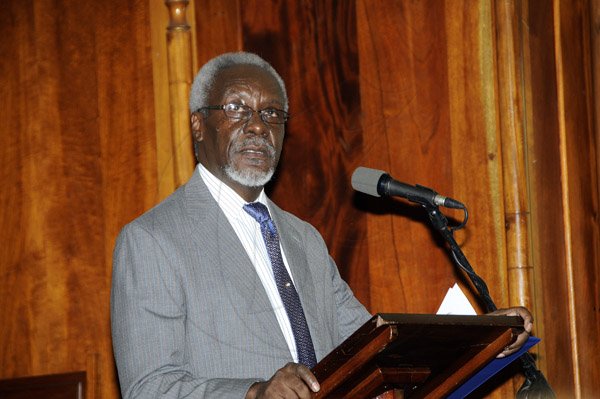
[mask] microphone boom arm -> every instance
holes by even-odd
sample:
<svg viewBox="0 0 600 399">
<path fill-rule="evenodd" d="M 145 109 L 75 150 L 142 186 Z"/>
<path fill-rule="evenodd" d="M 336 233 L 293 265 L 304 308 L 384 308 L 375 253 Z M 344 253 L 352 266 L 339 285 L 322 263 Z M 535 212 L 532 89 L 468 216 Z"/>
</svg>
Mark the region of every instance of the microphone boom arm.
<svg viewBox="0 0 600 399">
<path fill-rule="evenodd" d="M 440 211 L 438 206 L 430 204 L 422 205 L 426 210 L 430 220 L 434 229 L 438 231 L 449 245 L 452 257 L 455 264 L 466 273 L 480 295 L 485 305 L 487 312 L 491 312 L 498 309 L 491 297 L 486 283 L 481 277 L 477 275 L 454 238 L 453 232 L 448 226 L 447 218 Z M 556 398 L 555 394 L 541 371 L 537 369 L 534 358 L 530 354 L 526 352 L 518 358 L 521 362 L 525 381 L 517 393 L 516 397 L 521 399 L 530 398 Z"/>
</svg>

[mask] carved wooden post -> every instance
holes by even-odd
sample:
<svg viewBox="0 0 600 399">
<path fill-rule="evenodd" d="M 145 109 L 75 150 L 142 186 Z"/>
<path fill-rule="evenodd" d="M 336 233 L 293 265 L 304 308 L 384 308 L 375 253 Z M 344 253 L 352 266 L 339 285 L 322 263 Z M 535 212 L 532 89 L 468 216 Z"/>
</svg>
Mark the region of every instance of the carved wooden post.
<svg viewBox="0 0 600 399">
<path fill-rule="evenodd" d="M 521 66 L 522 59 L 517 12 L 514 1 L 502 1 L 495 2 L 497 31 L 498 87 L 504 198 L 509 298 L 511 306 L 520 305 L 532 308 L 532 269 L 529 263 L 529 248 L 528 225 L 529 211 L 524 143 L 525 139 L 522 77 Z"/>
<path fill-rule="evenodd" d="M 188 105 L 189 91 L 192 80 L 192 52 L 190 27 L 187 22 L 186 15 L 186 8 L 189 2 L 188 0 L 164 0 L 168 8 L 170 21 L 167 30 L 167 48 L 170 112 L 173 152 L 174 177 L 176 187 L 186 182 L 193 172 L 195 163 L 191 136 Z"/>
</svg>

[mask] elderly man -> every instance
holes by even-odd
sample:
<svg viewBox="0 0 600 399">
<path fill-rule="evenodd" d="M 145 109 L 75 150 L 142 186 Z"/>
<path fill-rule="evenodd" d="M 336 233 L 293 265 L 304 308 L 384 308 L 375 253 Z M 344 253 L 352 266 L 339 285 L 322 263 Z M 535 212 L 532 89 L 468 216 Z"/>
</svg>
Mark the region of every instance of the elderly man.
<svg viewBox="0 0 600 399">
<path fill-rule="evenodd" d="M 191 123 L 199 165 L 190 181 L 160 204 L 125 227 L 119 236 L 115 250 L 111 307 L 114 350 L 123 398 L 271 398 L 308 398 L 320 388 L 310 368 L 371 317 L 340 276 L 321 237 L 314 227 L 284 211 L 268 199 L 263 188 L 273 175 L 281 152 L 288 107 L 285 85 L 275 70 L 259 56 L 247 53 L 228 53 L 211 60 L 201 69 L 194 82 L 190 97 Z M 531 318 L 527 311 L 516 309 L 525 318 L 527 331 L 531 330 Z"/>
</svg>

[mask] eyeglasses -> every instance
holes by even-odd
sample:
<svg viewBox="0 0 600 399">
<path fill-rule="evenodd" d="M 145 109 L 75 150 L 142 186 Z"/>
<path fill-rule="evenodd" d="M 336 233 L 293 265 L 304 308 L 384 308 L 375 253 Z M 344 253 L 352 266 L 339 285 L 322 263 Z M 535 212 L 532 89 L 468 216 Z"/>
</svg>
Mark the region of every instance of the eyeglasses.
<svg viewBox="0 0 600 399">
<path fill-rule="evenodd" d="M 283 124 L 287 121 L 289 114 L 282 110 L 275 108 L 267 108 L 257 111 L 250 107 L 249 106 L 235 103 L 227 103 L 229 104 L 220 105 L 206 106 L 198 109 L 197 112 L 201 112 L 205 110 L 223 110 L 225 114 L 228 118 L 246 121 L 250 119 L 255 111 L 258 113 L 262 121 L 268 124 Z"/>
</svg>

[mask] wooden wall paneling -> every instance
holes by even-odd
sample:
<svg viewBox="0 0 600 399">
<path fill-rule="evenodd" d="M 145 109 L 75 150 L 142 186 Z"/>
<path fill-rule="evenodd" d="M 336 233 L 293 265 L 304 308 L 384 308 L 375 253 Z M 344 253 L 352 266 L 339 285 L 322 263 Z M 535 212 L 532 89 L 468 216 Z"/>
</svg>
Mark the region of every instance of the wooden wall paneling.
<svg viewBox="0 0 600 399">
<path fill-rule="evenodd" d="M 503 50 L 497 39 L 498 19 L 496 7 L 499 3 L 446 2 L 446 31 L 448 54 L 451 149 L 452 184 L 456 197 L 463 198 L 470 210 L 471 218 L 466 230 L 457 236 L 463 237 L 463 248 L 476 270 L 487 282 L 493 299 L 498 307 L 509 307 L 508 280 L 508 260 L 514 247 L 507 239 L 506 224 L 506 198 L 513 190 L 506 190 L 506 184 L 514 185 L 512 172 L 505 176 L 503 172 L 506 168 L 505 158 L 517 155 L 513 153 L 505 154 L 505 146 L 516 146 L 515 138 L 503 134 L 503 118 L 517 118 L 519 115 L 507 115 L 502 112 L 502 99 L 506 107 L 514 107 L 512 97 L 502 98 L 503 83 L 500 78 L 507 61 L 497 56 Z M 491 385 L 482 387 L 474 397 L 482 396 L 502 398 L 513 396 L 514 388 L 509 376 L 518 375 L 518 368 L 506 372 Z M 470 297 L 473 304 L 477 301 L 478 294 Z"/>
<path fill-rule="evenodd" d="M 399 1 L 390 3 L 358 2 L 359 43 L 365 158 L 370 160 L 372 166 L 389 171 L 399 180 L 431 186 L 448 195 L 461 199 L 470 209 L 471 217 L 467 229 L 456 237 L 474 266 L 488 281 L 493 295 L 501 305 L 504 301 L 502 252 L 502 233 L 497 216 L 502 214 L 498 201 L 500 186 L 499 155 L 495 147 L 496 125 L 494 92 L 493 57 L 487 47 L 492 46 L 491 11 L 488 4 L 461 2 L 426 2 L 408 3 Z M 447 288 L 460 279 L 439 240 L 431 230 L 421 208 L 394 203 L 383 208 L 389 214 L 379 215 L 374 212 L 368 216 L 369 257 L 373 295 L 378 294 L 377 308 L 389 311 L 435 312 Z M 451 215 L 459 220 L 461 213 Z"/>
<path fill-rule="evenodd" d="M 117 392 L 117 385 L 116 376 L 114 373 L 114 363 L 110 357 L 108 362 L 102 362 L 103 357 L 105 358 L 106 354 L 102 354 L 97 351 L 95 352 L 88 352 L 85 369 L 86 377 L 85 394 L 85 398 L 91 399 L 114 396 Z M 102 375 L 100 369 L 102 365 L 107 366 L 111 371 Z M 109 348 L 108 353 L 113 353 Z M 105 394 L 101 397 L 101 392 Z"/>
<path fill-rule="evenodd" d="M 195 30 L 198 44 L 194 47 L 198 62 L 194 75 L 203 64 L 212 58 L 222 53 L 242 50 L 242 30 L 239 0 L 222 0 L 218 1 L 204 0 L 195 0 L 195 19 L 196 23 Z"/>
<path fill-rule="evenodd" d="M 444 150 L 449 142 L 449 119 L 446 65 L 446 51 L 443 32 L 445 24 L 443 2 L 408 3 L 399 1 L 382 3 L 360 1 L 357 6 L 361 101 L 364 135 L 364 163 L 368 166 L 387 171 L 398 180 L 434 186 L 439 190 L 448 192 L 451 185 L 451 168 L 437 168 L 448 159 Z M 434 312 L 435 304 L 450 285 L 452 280 L 451 266 L 447 265 L 444 251 L 436 245 L 422 209 L 395 200 L 368 200 L 368 227 L 369 269 L 371 284 L 372 309 L 384 312 Z M 431 34 L 423 35 L 425 26 L 431 29 Z M 437 290 L 440 294 L 439 298 L 434 297 Z M 422 289 L 425 281 L 428 288 Z"/>
<path fill-rule="evenodd" d="M 33 6 L 12 2 L 4 5 L 0 13 L 0 33 L 4 39 L 0 41 L 0 54 L 3 60 L 20 60 L 21 64 L 5 62 L 0 62 L 0 102 L 2 113 L 0 120 L 0 176 L 4 188 L 0 192 L 0 218 L 3 228 L 0 232 L 0 239 L 3 244 L 0 248 L 0 323 L 3 327 L 0 331 L 0 377 L 5 378 L 27 373 L 31 368 L 30 344 L 31 322 L 28 305 L 31 294 L 30 288 L 32 269 L 23 263 L 26 259 L 24 252 L 26 248 L 31 248 L 24 233 L 25 227 L 31 223 L 26 211 L 31 205 L 31 200 L 25 196 L 28 186 L 23 184 L 23 175 L 30 162 L 24 155 L 30 153 L 26 136 L 30 127 L 26 115 L 25 105 L 29 102 L 37 107 L 38 103 L 33 101 L 42 90 L 47 91 L 43 86 L 37 89 L 36 95 L 20 90 L 21 85 L 35 76 L 35 71 L 25 65 L 34 65 L 35 49 L 32 29 L 26 29 L 33 19 Z M 20 340 L 18 352 L 12 342 Z M 27 358 L 19 358 L 19 354 L 26 354 Z"/>
<path fill-rule="evenodd" d="M 561 172 L 563 195 L 565 233 L 565 244 L 567 252 L 566 273 L 569 292 L 570 322 L 575 390 L 576 397 L 593 397 L 600 393 L 599 387 L 591 382 L 600 379 L 600 363 L 596 357 L 587 355 L 590 348 L 600 348 L 600 314 L 592 309 L 598 309 L 598 295 L 600 275 L 598 253 L 598 199 L 596 145 L 592 122 L 590 23 L 590 5 L 588 1 L 581 0 L 569 5 L 557 1 L 553 2 L 554 11 L 557 76 L 559 129 L 561 142 Z"/>
<path fill-rule="evenodd" d="M 493 299 L 499 307 L 508 307 L 507 276 L 506 264 L 507 260 L 504 207 L 504 187 L 502 173 L 503 162 L 500 134 L 500 117 L 498 109 L 498 80 L 497 50 L 495 33 L 496 25 L 494 4 L 465 2 L 446 2 L 446 37 L 448 52 L 450 123 L 451 140 L 450 149 L 452 157 L 447 161 L 452 169 L 452 187 L 455 197 L 462 198 L 470 210 L 470 220 L 465 230 L 458 233 L 459 241 L 475 269 L 487 282 Z M 475 303 L 478 295 L 473 295 L 470 300 Z"/>
<path fill-rule="evenodd" d="M 94 26 L 96 30 L 97 44 L 98 116 L 102 153 L 101 157 L 103 168 L 102 180 L 95 183 L 102 190 L 103 198 L 102 219 L 105 230 L 103 241 L 105 256 L 102 263 L 104 278 L 102 288 L 92 285 L 89 290 L 99 290 L 100 301 L 88 311 L 102 322 L 102 328 L 97 330 L 100 354 L 99 376 L 101 381 L 100 397 L 118 397 L 118 383 L 112 354 L 110 338 L 109 308 L 110 279 L 112 268 L 112 253 L 116 237 L 122 226 L 149 209 L 158 202 L 156 150 L 157 146 L 154 119 L 154 97 L 152 81 L 151 40 L 149 7 L 145 0 L 133 0 L 125 3 L 109 1 L 98 3 L 97 14 Z"/>
<path fill-rule="evenodd" d="M 600 26 L 600 1 L 594 0 L 590 2 L 591 27 L 590 31 L 591 35 L 592 75 L 593 85 L 593 97 L 595 100 L 600 98 L 600 29 L 597 28 Z M 593 106 L 594 123 L 596 143 L 600 143 L 600 101 L 594 101 Z M 597 151 L 596 158 L 600 160 L 600 146 L 597 146 Z M 600 179 L 600 171 L 596 174 Z"/>
<path fill-rule="evenodd" d="M 596 216 L 598 199 L 597 162 L 597 141 L 592 128 L 590 36 L 590 2 L 578 1 L 567 5 L 561 2 L 530 1 L 524 3 L 527 45 L 526 86 L 531 88 L 528 94 L 528 130 L 529 160 L 532 206 L 533 256 L 536 274 L 536 295 L 539 301 L 537 317 L 544 319 L 545 330 L 542 337 L 548 350 L 542 353 L 542 364 L 547 364 L 547 376 L 559 397 L 596 397 L 599 391 L 592 381 L 597 379 L 600 367 L 596 356 L 590 356 L 590 348 L 598 348 L 599 331 L 598 316 L 596 311 L 598 299 L 598 229 Z"/>
<path fill-rule="evenodd" d="M 3 109 L 0 125 L 2 168 L 2 185 L 11 188 L 0 193 L 2 226 L 0 256 L 0 326 L 0 377 L 13 377 L 85 370 L 90 365 L 94 365 L 98 397 L 117 397 L 117 387 L 110 345 L 109 318 L 109 299 L 111 256 L 115 236 L 122 225 L 153 205 L 156 192 L 156 174 L 150 54 L 147 5 L 145 1 L 80 3 L 72 0 L 60 0 L 52 2 L 5 1 L 1 10 L 2 52 L 0 87 Z"/>
<path fill-rule="evenodd" d="M 535 302 L 532 309 L 535 317 L 534 333 L 542 338 L 537 350 L 538 366 L 542 368 L 552 387 L 560 397 L 570 397 L 574 391 L 572 374 L 564 371 L 573 369 L 570 345 L 568 290 L 566 282 L 566 252 L 564 243 L 563 204 L 562 199 L 558 113 L 554 40 L 554 21 L 552 3 L 545 1 L 522 1 L 524 81 L 526 103 L 527 167 L 530 194 L 531 228 L 531 256 L 534 273 Z"/>
<path fill-rule="evenodd" d="M 543 271 L 542 264 L 537 263 L 539 247 L 537 238 L 536 211 L 537 204 L 536 189 L 536 171 L 531 161 L 535 159 L 532 150 L 534 144 L 532 139 L 534 126 L 533 122 L 534 94 L 532 75 L 534 58 L 531 49 L 534 41 L 532 31 L 528 25 L 529 11 L 529 3 L 525 0 L 515 5 L 516 20 L 519 26 L 518 39 L 521 46 L 521 63 L 523 108 L 522 113 L 523 121 L 525 170 L 527 182 L 529 215 L 528 220 L 529 241 L 528 250 L 529 263 L 531 267 L 531 301 L 529 308 L 533 313 L 535 321 L 533 334 L 539 337 L 545 337 L 545 324 L 547 320 L 543 317 L 544 311 L 544 303 L 539 294 L 543 288 L 539 277 Z M 530 351 L 534 356 L 538 368 L 542 370 L 548 380 L 546 360 L 547 343 L 545 339 Z M 545 69 L 554 76 L 554 63 L 550 62 Z M 548 83 L 555 100 L 555 85 Z M 544 72 L 538 72 L 535 76 L 544 76 Z M 552 42 L 546 44 L 552 49 Z M 545 8 L 550 11 L 551 6 Z M 549 57 L 553 59 L 552 52 Z"/>
<path fill-rule="evenodd" d="M 31 202 L 24 196 L 26 188 L 23 184 L 22 177 L 27 159 L 22 156 L 26 149 L 24 135 L 13 133 L 25 131 L 26 123 L 24 105 L 28 99 L 28 93 L 19 90 L 22 83 L 35 74 L 19 64 L 2 61 L 0 65 L 0 105 L 2 112 L 0 119 L 0 178 L 4 187 L 0 192 L 0 222 L 4 228 L 0 232 L 0 239 L 3 244 L 0 249 L 0 323 L 3 327 L 0 331 L 0 378 L 14 377 L 21 368 L 23 374 L 30 368 L 29 353 L 30 320 L 27 316 L 27 305 L 30 294 L 28 287 L 27 274 L 32 274 L 23 264 L 23 252 L 27 245 L 25 237 L 21 232 L 28 221 L 24 201 Z M 32 20 L 33 7 L 18 6 L 17 2 L 4 4 L 0 12 L 0 33 L 4 39 L 0 41 L 0 55 L 2 60 L 23 60 L 23 64 L 33 59 L 32 33 L 23 27 Z M 27 359 L 18 359 L 18 352 L 9 348 L 19 336 L 23 340 L 18 351 L 27 354 Z"/>
<path fill-rule="evenodd" d="M 87 312 L 87 305 L 101 303 L 100 291 L 88 294 L 86 303 L 75 299 L 85 295 L 86 289 L 104 281 L 103 269 L 95 266 L 89 259 L 104 259 L 103 225 L 96 212 L 80 212 L 86 209 L 102 209 L 102 197 L 97 195 L 95 182 L 102 179 L 98 125 L 90 122 L 97 118 L 97 99 L 85 93 L 97 93 L 96 81 L 77 70 L 94 70 L 95 46 L 81 46 L 82 43 L 94 43 L 93 25 L 82 27 L 74 22 L 79 18 L 86 20 L 93 17 L 93 6 L 71 7 L 67 1 L 54 4 L 13 2 L 2 11 L 11 14 L 15 22 L 4 25 L 7 41 L 15 46 L 9 50 L 12 62 L 5 66 L 15 80 L 10 83 L 3 77 L 4 84 L 12 86 L 13 106 L 6 115 L 14 115 L 18 122 L 3 132 L 2 137 L 19 136 L 12 150 L 17 153 L 22 163 L 13 164 L 3 175 L 4 184 L 11 182 L 19 187 L 20 191 L 7 193 L 17 196 L 22 219 L 16 224 L 6 224 L 1 241 L 17 248 L 9 264 L 2 261 L 3 294 L 7 299 L 7 306 L 3 308 L 2 359 L 4 363 L 0 369 L 4 376 L 39 374 L 62 371 L 80 370 L 85 366 L 86 350 L 95 350 L 95 333 L 86 328 L 102 331 L 102 323 Z"/>
</svg>

